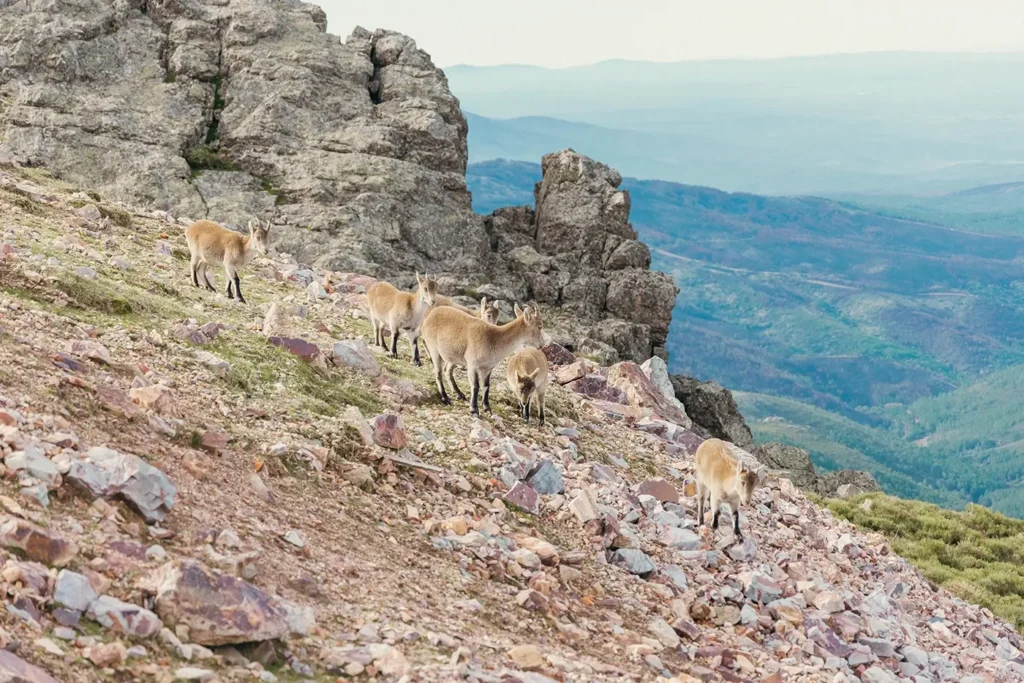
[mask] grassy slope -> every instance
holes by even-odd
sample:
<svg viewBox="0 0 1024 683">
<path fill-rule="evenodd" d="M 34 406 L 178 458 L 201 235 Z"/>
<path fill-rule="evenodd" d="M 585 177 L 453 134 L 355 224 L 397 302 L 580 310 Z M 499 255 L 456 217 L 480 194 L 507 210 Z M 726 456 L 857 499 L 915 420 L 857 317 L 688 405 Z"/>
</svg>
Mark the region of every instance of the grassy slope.
<svg viewBox="0 0 1024 683">
<path fill-rule="evenodd" d="M 984 606 L 1021 628 L 1024 624 L 1024 521 L 1012 519 L 973 504 L 963 512 L 944 510 L 934 505 L 874 494 L 855 499 L 827 501 L 832 512 L 864 528 L 878 531 L 888 537 L 895 551 L 917 565 L 927 578 L 965 600 Z"/>
</svg>

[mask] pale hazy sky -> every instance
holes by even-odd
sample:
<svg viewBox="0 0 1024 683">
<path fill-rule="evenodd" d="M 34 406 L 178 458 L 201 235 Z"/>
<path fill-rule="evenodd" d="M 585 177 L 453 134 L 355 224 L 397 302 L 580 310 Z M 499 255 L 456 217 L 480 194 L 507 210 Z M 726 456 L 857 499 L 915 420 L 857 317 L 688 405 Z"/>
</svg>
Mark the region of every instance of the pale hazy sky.
<svg viewBox="0 0 1024 683">
<path fill-rule="evenodd" d="M 346 37 L 357 24 L 369 29 L 388 28 L 408 34 L 442 67 L 462 63 L 481 65 L 516 63 L 557 67 L 584 64 L 615 58 L 661 61 L 738 57 L 767 57 L 890 50 L 1024 51 L 1024 0 L 632 0 L 516 0 L 318 0 L 328 15 L 330 32 Z"/>
</svg>

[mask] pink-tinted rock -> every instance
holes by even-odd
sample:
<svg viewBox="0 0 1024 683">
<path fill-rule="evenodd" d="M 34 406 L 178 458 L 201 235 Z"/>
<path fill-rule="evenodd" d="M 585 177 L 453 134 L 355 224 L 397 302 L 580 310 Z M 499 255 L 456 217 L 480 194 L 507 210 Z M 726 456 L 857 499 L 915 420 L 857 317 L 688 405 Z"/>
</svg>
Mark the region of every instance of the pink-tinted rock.
<svg viewBox="0 0 1024 683">
<path fill-rule="evenodd" d="M 568 383 L 566 386 L 573 391 L 594 400 L 618 403 L 625 405 L 628 401 L 626 394 L 616 387 L 611 386 L 606 378 L 598 374 L 590 374 Z"/>
<path fill-rule="evenodd" d="M 522 482 L 516 482 L 504 497 L 505 502 L 510 503 L 522 510 L 532 514 L 539 514 L 540 496 L 533 488 Z"/>
<path fill-rule="evenodd" d="M 633 424 L 640 416 L 639 411 L 631 406 L 612 402 L 597 400 L 589 400 L 584 403 L 599 418 L 627 424 Z"/>
<path fill-rule="evenodd" d="M 0 523 L 0 545 L 21 550 L 27 558 L 51 566 L 61 567 L 70 562 L 79 552 L 75 543 L 22 519 L 16 518 L 7 518 Z"/>
<path fill-rule="evenodd" d="M 354 273 L 331 273 L 330 282 L 336 292 L 360 294 L 364 294 L 368 288 L 378 281 L 370 276 Z"/>
<path fill-rule="evenodd" d="M 381 447 L 397 450 L 404 448 L 408 444 L 401 416 L 393 413 L 386 413 L 374 417 L 371 424 L 374 442 Z"/>
<path fill-rule="evenodd" d="M 141 414 L 139 407 L 134 404 L 126 393 L 114 387 L 110 387 L 105 385 L 96 386 L 96 395 L 99 401 L 104 408 L 110 411 L 121 415 L 130 420 Z"/>
<path fill-rule="evenodd" d="M 663 479 L 652 479 L 642 482 L 639 486 L 637 491 L 638 495 L 649 495 L 664 503 L 679 503 L 679 494 L 676 488 L 670 483 Z"/>
<path fill-rule="evenodd" d="M 188 627 L 190 641 L 206 646 L 213 646 L 279 639 L 297 631 L 294 613 L 301 611 L 239 578 L 220 574 L 193 560 L 174 560 L 160 567 L 139 581 L 139 587 L 147 594 L 153 596 L 157 613 L 167 626 L 175 627 L 181 625 Z"/>
<path fill-rule="evenodd" d="M 201 448 L 212 454 L 217 455 L 223 452 L 226 448 L 230 439 L 228 435 L 222 432 L 212 431 L 204 431 L 201 437 Z"/>
<path fill-rule="evenodd" d="M 7 683 L 59 683 L 59 681 L 40 668 L 25 661 L 7 650 L 0 649 L 0 681 Z"/>
<path fill-rule="evenodd" d="M 125 602 L 110 596 L 103 595 L 94 600 L 89 607 L 87 614 L 89 618 L 99 623 L 106 628 L 115 632 L 137 637 L 147 638 L 159 633 L 163 626 L 158 616 L 149 610 L 134 604 Z"/>
<path fill-rule="evenodd" d="M 589 374 L 594 373 L 597 367 L 593 362 L 586 359 L 579 359 L 569 365 L 557 369 L 554 373 L 554 379 L 559 385 L 564 385 L 587 376 Z"/>
<path fill-rule="evenodd" d="M 65 350 L 69 353 L 80 358 L 94 361 L 103 364 L 109 364 L 112 360 L 108 349 L 98 342 L 91 340 L 73 340 L 67 343 Z"/>
<path fill-rule="evenodd" d="M 568 365 L 574 363 L 576 358 L 572 353 L 560 345 L 554 342 L 550 342 L 541 348 L 541 349 L 550 364 L 554 366 Z"/>
<path fill-rule="evenodd" d="M 670 403 L 666 398 L 654 385 L 637 364 L 630 361 L 625 361 L 612 366 L 608 371 L 607 375 L 608 383 L 624 392 L 631 406 L 641 409 L 648 409 L 661 418 L 685 428 L 690 428 L 692 423 L 686 414 Z"/>
<path fill-rule="evenodd" d="M 142 408 L 164 415 L 175 415 L 175 409 L 171 391 L 168 387 L 161 385 L 132 388 L 129 393 L 131 401 Z"/>
<path fill-rule="evenodd" d="M 285 349 L 294 355 L 307 362 L 311 362 L 317 358 L 320 354 L 320 350 L 318 346 L 302 339 L 286 337 L 273 336 L 268 338 L 268 343 Z"/>
<path fill-rule="evenodd" d="M 54 580 L 46 566 L 37 562 L 28 562 L 11 559 L 6 562 L 0 575 L 7 584 L 12 585 L 20 584 L 29 593 L 36 598 L 47 599 L 54 591 Z"/>
</svg>

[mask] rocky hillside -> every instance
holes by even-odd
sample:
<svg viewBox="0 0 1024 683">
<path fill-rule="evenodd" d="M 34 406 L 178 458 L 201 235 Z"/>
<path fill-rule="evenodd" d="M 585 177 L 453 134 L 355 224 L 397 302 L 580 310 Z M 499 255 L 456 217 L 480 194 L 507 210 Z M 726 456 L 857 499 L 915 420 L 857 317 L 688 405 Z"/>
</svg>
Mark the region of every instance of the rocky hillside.
<svg viewBox="0 0 1024 683">
<path fill-rule="evenodd" d="M 599 366 L 550 345 L 554 381 L 548 399 L 549 426 L 524 425 L 500 379 L 495 384 L 495 416 L 473 421 L 465 404 L 445 408 L 435 399 L 429 369 L 393 359 L 369 349 L 362 294 L 371 277 L 316 269 L 281 251 L 257 260 L 242 273 L 248 306 L 190 286 L 181 224 L 162 211 L 133 209 L 52 179 L 42 169 L 0 169 L 0 498 L 0 580 L 5 607 L 0 628 L 0 680 L 34 681 L 452 681 L 686 681 L 1024 681 L 1020 638 L 1009 625 L 931 585 L 877 534 L 865 534 L 806 499 L 789 480 L 767 477 L 740 518 L 746 540 L 695 526 L 693 454 L 700 441 L 676 403 L 662 364 Z"/>
<path fill-rule="evenodd" d="M 326 15 L 315 5 L 274 0 L 121 0 L 60 0 L 44 5 L 27 2 L 0 3 L 0 157 L 49 169 L 58 177 L 128 204 L 164 210 L 176 217 L 209 218 L 237 228 L 255 217 L 274 220 L 277 246 L 318 267 L 386 276 L 403 285 L 414 283 L 413 271 L 439 273 L 454 293 L 497 292 L 510 299 L 533 298 L 572 309 L 574 325 L 562 331 L 572 346 L 588 341 L 591 352 L 609 361 L 621 357 L 641 361 L 664 349 L 676 289 L 667 277 L 649 273 L 650 255 L 628 223 L 629 196 L 618 189 L 618 173 L 570 152 L 544 162 L 553 169 L 536 214 L 509 213 L 516 248 L 531 234 L 537 251 L 506 256 L 500 228 L 473 213 L 466 183 L 467 123 L 444 75 L 412 39 L 393 32 L 356 29 L 345 41 L 326 33 Z"/>
</svg>

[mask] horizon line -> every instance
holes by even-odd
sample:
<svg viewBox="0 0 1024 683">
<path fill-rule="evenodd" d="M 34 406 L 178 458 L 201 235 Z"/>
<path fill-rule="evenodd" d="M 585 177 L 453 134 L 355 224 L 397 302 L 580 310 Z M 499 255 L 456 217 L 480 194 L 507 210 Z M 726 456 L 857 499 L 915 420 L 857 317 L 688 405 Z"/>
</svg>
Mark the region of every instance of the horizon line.
<svg viewBox="0 0 1024 683">
<path fill-rule="evenodd" d="M 473 64 L 462 62 L 438 67 L 443 70 L 461 68 L 475 69 L 512 68 L 521 68 L 551 71 L 563 71 L 619 63 L 649 64 L 664 65 L 733 62 L 766 62 L 790 60 L 892 55 L 995 56 L 1024 56 L 1024 47 L 1014 49 L 936 50 L 875 50 L 828 53 L 811 53 L 794 55 L 763 57 L 750 56 L 716 57 L 670 60 L 659 60 L 620 58 L 610 58 L 596 61 L 564 66 L 549 66 L 512 62 L 489 64 Z"/>
</svg>

